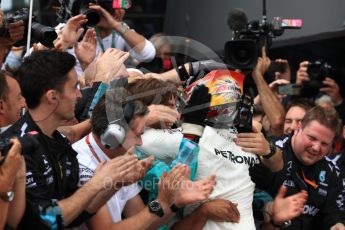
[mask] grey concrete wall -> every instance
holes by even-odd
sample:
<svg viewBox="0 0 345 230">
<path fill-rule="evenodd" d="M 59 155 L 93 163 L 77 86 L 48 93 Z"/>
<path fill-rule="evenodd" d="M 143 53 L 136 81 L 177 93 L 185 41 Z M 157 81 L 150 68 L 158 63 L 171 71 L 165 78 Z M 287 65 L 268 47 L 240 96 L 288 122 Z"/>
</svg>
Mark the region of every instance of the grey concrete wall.
<svg viewBox="0 0 345 230">
<path fill-rule="evenodd" d="M 231 33 L 226 22 L 229 12 L 235 8 L 243 8 L 247 13 L 249 20 L 261 19 L 262 13 L 262 1 L 260 0 L 172 0 L 168 0 L 165 22 L 165 32 L 170 35 L 186 36 L 194 39 L 206 45 L 215 50 L 221 50 L 225 42 L 231 38 Z M 284 34 L 278 39 L 283 39 L 308 35 L 340 29 L 345 19 L 345 1 L 341 0 L 266 0 L 268 20 L 275 16 L 280 16 L 284 18 L 299 18 L 303 20 L 303 28 L 300 30 L 286 30 Z"/>
</svg>

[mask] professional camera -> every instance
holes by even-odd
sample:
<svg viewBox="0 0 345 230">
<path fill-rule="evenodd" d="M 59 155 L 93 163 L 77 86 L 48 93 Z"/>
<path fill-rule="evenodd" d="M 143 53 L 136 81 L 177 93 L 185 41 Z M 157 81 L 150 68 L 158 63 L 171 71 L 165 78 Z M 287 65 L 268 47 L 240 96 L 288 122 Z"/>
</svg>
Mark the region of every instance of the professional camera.
<svg viewBox="0 0 345 230">
<path fill-rule="evenodd" d="M 319 92 L 319 88 L 325 87 L 323 83 L 323 81 L 327 76 L 330 77 L 330 75 L 334 76 L 334 69 L 326 62 L 320 61 L 317 61 L 313 62 L 309 62 L 307 66 L 307 72 L 309 76 L 310 81 L 305 81 L 302 85 L 292 84 L 290 84 L 278 86 L 278 93 L 280 94 L 293 96 L 312 97 L 316 96 Z"/>
<path fill-rule="evenodd" d="M 24 154 L 29 153 L 33 151 L 38 148 L 39 145 L 37 140 L 35 139 L 36 135 L 28 134 L 27 134 L 22 137 L 19 137 L 18 139 L 21 145 L 21 154 L 26 153 Z M 0 138 L 0 154 L 1 152 L 0 165 L 2 165 L 3 164 L 8 153 L 12 146 L 10 139 L 6 138 Z"/>
<path fill-rule="evenodd" d="M 227 42 L 224 49 L 225 59 L 228 65 L 235 69 L 250 70 L 254 68 L 257 62 L 258 57 L 261 56 L 261 50 L 264 45 L 268 49 L 272 44 L 272 39 L 282 35 L 285 29 L 300 29 L 303 21 L 299 19 L 283 19 L 279 17 L 274 17 L 271 23 L 267 22 L 265 4 L 264 7 L 262 21 L 256 20 L 248 22 L 246 14 L 242 9 L 235 9 L 229 14 L 228 21 L 229 28 L 233 31 L 233 36 L 232 40 Z"/>
<path fill-rule="evenodd" d="M 260 52 L 260 48 L 265 45 L 266 41 L 265 32 L 260 24 L 256 22 L 253 22 L 245 25 L 247 26 L 242 30 L 234 32 L 233 40 L 229 41 L 225 44 L 225 58 L 227 63 L 231 66 L 236 69 L 240 69 L 244 70 L 248 69 L 252 69 L 255 67 Z"/>
<path fill-rule="evenodd" d="M 108 0 L 59 0 L 59 1 L 61 5 L 58 11 L 57 10 L 58 20 L 61 22 L 65 22 L 70 18 L 77 15 L 82 14 L 86 15 L 86 18 L 89 20 L 83 25 L 87 27 L 92 27 L 98 24 L 100 20 L 100 14 L 96 11 L 88 8 L 90 3 L 100 4 L 104 9 L 105 7 L 101 4 L 105 3 L 109 3 L 108 2 L 112 3 L 112 1 Z"/>
<path fill-rule="evenodd" d="M 22 40 L 17 42 L 14 46 L 21 46 L 26 45 L 27 32 L 28 28 L 29 14 L 29 9 L 27 8 L 22 8 L 14 13 L 14 15 L 5 19 L 4 21 L 4 25 L 0 30 L 0 37 L 10 38 L 9 28 L 10 24 L 16 22 L 23 20 L 25 27 L 25 32 Z M 57 38 L 57 35 L 54 28 L 52 27 L 45 26 L 37 22 L 33 21 L 32 22 L 31 32 L 32 36 L 31 35 L 32 42 L 39 42 L 45 46 L 48 47 L 54 47 L 53 41 Z"/>
<path fill-rule="evenodd" d="M 303 82 L 300 96 L 305 97 L 314 97 L 319 94 L 319 89 L 326 86 L 323 84 L 323 80 L 328 76 L 329 77 L 334 74 L 333 68 L 326 62 L 322 61 L 317 61 L 313 62 L 309 62 L 307 66 L 307 71 L 310 80 L 308 81 Z"/>
<path fill-rule="evenodd" d="M 307 72 L 309 76 L 310 80 L 311 81 L 305 82 L 304 87 L 315 88 L 321 88 L 323 87 L 323 83 L 322 83 L 326 76 L 329 76 L 331 72 L 332 68 L 327 62 L 321 61 L 317 61 L 313 62 L 309 62 L 307 66 Z"/>
</svg>

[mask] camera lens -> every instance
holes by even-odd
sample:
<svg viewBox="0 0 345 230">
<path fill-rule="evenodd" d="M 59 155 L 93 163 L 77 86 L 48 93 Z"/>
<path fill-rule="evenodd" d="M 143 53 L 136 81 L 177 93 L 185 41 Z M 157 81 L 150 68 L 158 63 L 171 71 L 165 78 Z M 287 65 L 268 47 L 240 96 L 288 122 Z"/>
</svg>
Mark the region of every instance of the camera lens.
<svg viewBox="0 0 345 230">
<path fill-rule="evenodd" d="M 244 64 L 248 62 L 249 59 L 250 61 L 250 51 L 245 47 L 238 47 L 237 50 L 234 51 L 232 55 L 233 55 L 233 59 L 234 57 L 239 63 Z"/>
<path fill-rule="evenodd" d="M 258 55 L 258 49 L 256 44 L 255 41 L 246 39 L 241 39 L 243 40 L 235 40 L 227 42 L 225 46 L 225 56 L 229 65 L 233 68 L 238 69 L 251 69 L 255 67 L 257 61 Z"/>
<path fill-rule="evenodd" d="M 34 40 L 36 40 L 43 44 L 45 46 L 50 48 L 54 47 L 53 41 L 57 38 L 57 35 L 54 28 L 52 27 L 45 26 L 41 24 L 36 22 L 32 22 L 32 32 Z"/>
<path fill-rule="evenodd" d="M 88 20 L 86 24 L 86 25 L 91 27 L 95 26 L 99 23 L 100 19 L 100 16 L 98 12 L 94 10 L 90 9 L 88 9 L 84 11 L 83 14 L 87 16 L 86 17 Z"/>
<path fill-rule="evenodd" d="M 311 80 L 312 79 L 318 78 L 318 76 L 321 72 L 321 66 L 319 65 L 310 65 L 308 68 L 308 74 Z"/>
</svg>

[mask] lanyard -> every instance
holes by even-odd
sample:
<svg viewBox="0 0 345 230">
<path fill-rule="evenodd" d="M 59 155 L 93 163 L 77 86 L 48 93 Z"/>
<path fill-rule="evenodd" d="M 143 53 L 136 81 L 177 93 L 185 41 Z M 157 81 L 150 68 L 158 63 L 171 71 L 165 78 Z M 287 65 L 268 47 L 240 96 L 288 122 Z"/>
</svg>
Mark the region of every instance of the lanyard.
<svg viewBox="0 0 345 230">
<path fill-rule="evenodd" d="M 85 139 L 88 146 L 90 150 L 98 162 L 101 163 L 101 161 L 97 155 L 97 154 L 92 146 L 90 142 L 89 137 L 91 133 L 89 133 L 86 137 L 86 139 Z"/>
<path fill-rule="evenodd" d="M 95 27 L 96 35 L 97 39 L 101 47 L 103 53 L 105 52 L 105 48 L 103 43 L 102 40 L 99 29 L 97 26 Z M 112 31 L 112 35 L 111 48 L 115 48 L 116 33 L 113 29 Z"/>
<path fill-rule="evenodd" d="M 304 181 L 315 189 L 317 189 L 318 186 L 314 180 L 310 180 L 307 178 L 306 178 L 304 173 L 302 169 L 302 176 Z"/>
</svg>

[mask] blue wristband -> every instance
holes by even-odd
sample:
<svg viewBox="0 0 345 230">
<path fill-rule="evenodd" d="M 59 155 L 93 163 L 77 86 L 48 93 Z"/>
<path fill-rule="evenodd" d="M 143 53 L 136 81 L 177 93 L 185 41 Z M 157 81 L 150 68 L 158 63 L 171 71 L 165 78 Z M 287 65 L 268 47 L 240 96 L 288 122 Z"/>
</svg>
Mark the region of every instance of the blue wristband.
<svg viewBox="0 0 345 230">
<path fill-rule="evenodd" d="M 56 200 L 52 200 L 52 205 L 48 207 L 44 207 L 39 206 L 40 216 L 41 218 L 52 230 L 63 229 L 64 223 L 64 219 L 63 214 Z"/>
</svg>

